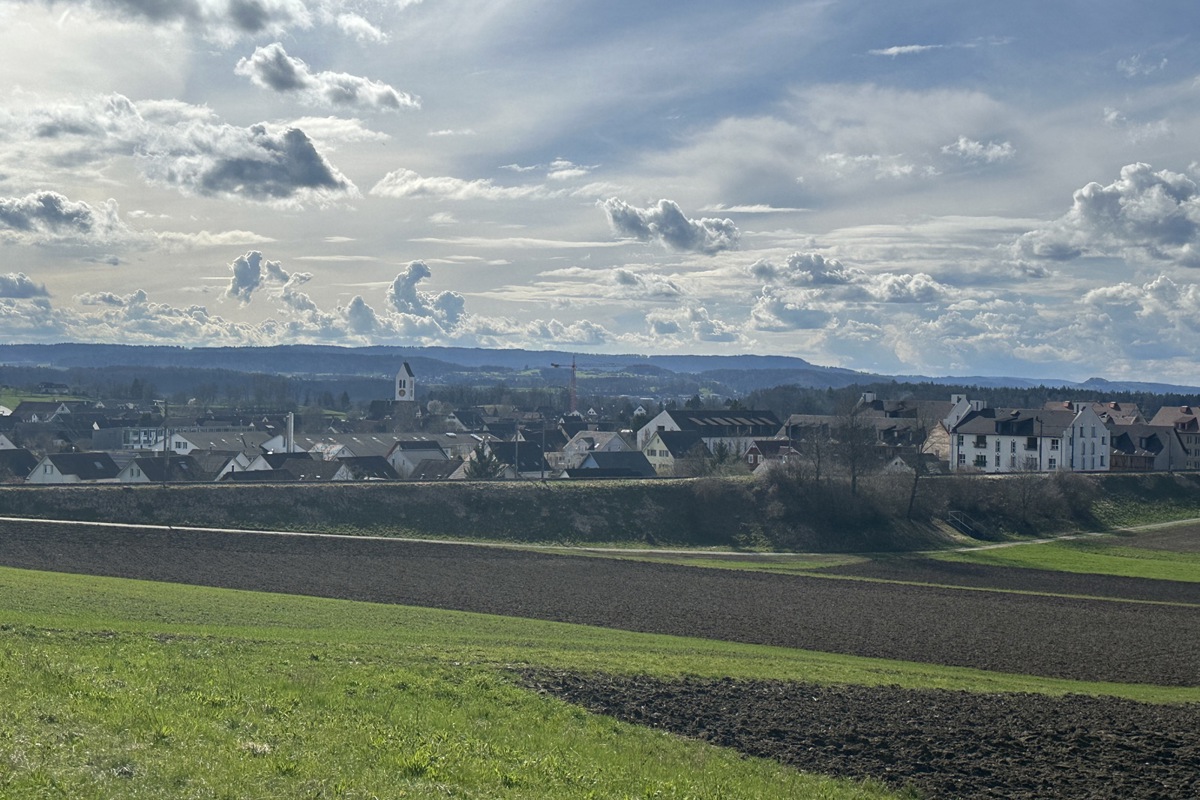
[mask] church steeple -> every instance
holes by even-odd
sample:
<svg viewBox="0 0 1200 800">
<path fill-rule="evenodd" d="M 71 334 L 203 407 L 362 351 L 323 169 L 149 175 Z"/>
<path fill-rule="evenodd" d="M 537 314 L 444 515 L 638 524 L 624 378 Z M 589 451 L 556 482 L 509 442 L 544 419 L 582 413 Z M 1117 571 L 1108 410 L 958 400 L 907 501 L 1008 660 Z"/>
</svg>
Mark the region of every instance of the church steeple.
<svg viewBox="0 0 1200 800">
<path fill-rule="evenodd" d="M 415 376 L 408 362 L 404 362 L 401 369 L 397 374 L 395 380 L 395 389 L 394 400 L 400 402 L 415 402 Z"/>
</svg>

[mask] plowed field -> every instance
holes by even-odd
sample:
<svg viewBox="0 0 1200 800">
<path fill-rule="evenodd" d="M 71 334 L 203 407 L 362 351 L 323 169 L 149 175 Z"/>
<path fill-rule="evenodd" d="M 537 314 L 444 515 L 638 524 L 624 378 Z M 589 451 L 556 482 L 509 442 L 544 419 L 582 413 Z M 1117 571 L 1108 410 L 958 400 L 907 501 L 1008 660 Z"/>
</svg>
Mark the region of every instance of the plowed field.
<svg viewBox="0 0 1200 800">
<path fill-rule="evenodd" d="M 1182 686 L 1200 686 L 1200 615 L 1192 588 L 1071 575 L 1072 594 L 1159 600 L 1174 598 L 1174 604 L 1064 597 L 731 571 L 536 553 L 483 547 L 330 537 L 188 532 L 0 522 L 0 565 L 444 608 L 1065 678 Z M 543 686 L 604 711 L 828 773 L 870 775 L 900 786 L 911 782 L 933 797 L 1196 797 L 1198 709 L 1146 706 L 1107 699 L 1023 697 L 773 685 L 629 683 L 567 677 L 558 682 L 586 689 L 578 696 L 541 678 Z M 1032 589 L 1011 570 L 995 570 L 972 579 L 991 588 Z"/>
</svg>

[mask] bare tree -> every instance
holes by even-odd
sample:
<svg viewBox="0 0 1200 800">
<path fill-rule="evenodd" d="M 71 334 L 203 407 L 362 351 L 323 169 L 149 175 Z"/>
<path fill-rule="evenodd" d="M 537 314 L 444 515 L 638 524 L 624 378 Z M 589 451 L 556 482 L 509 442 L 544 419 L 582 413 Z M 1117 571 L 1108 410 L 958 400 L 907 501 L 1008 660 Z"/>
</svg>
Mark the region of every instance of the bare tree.
<svg viewBox="0 0 1200 800">
<path fill-rule="evenodd" d="M 839 414 L 833 434 L 836 447 L 835 454 L 850 479 L 851 495 L 857 495 L 859 478 L 878 460 L 877 434 L 875 426 L 863 412 L 862 407 L 856 406 L 846 410 Z"/>
</svg>

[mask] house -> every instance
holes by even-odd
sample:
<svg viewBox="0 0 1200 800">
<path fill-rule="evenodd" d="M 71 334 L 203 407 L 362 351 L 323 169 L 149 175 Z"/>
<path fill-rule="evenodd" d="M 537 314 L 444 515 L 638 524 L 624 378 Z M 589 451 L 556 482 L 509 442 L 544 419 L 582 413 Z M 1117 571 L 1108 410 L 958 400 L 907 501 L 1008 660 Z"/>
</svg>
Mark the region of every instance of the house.
<svg viewBox="0 0 1200 800">
<path fill-rule="evenodd" d="M 158 456 L 150 456 L 136 457 L 122 468 L 115 479 L 122 483 L 153 483 L 210 482 L 216 479 L 215 474 L 205 470 L 197 460 L 190 456 L 177 456 L 171 455 L 166 457 Z"/>
<path fill-rule="evenodd" d="M 202 472 L 212 475 L 212 480 L 219 481 L 226 473 L 246 470 L 252 460 L 240 451 L 228 450 L 194 450 L 187 456 L 196 462 Z"/>
<path fill-rule="evenodd" d="M 299 461 L 310 462 L 314 460 L 310 454 L 305 452 L 295 453 L 282 453 L 267 453 L 261 454 L 251 459 L 245 471 L 262 471 L 286 469 L 291 463 Z"/>
<path fill-rule="evenodd" d="M 346 467 L 350 477 L 342 479 L 361 481 L 399 480 L 399 476 L 387 459 L 381 456 L 346 456 L 336 460 Z"/>
<path fill-rule="evenodd" d="M 484 447 L 504 465 L 504 478 L 509 479 L 523 478 L 528 479 L 541 479 L 552 473 L 539 446 L 530 442 L 491 442 Z"/>
<path fill-rule="evenodd" d="M 11 450 L 18 449 L 8 436 L 3 433 L 0 433 L 0 450 Z"/>
<path fill-rule="evenodd" d="M 1143 423 L 1139 424 L 1109 424 L 1111 439 L 1111 471 L 1171 471 L 1183 468 L 1189 458 L 1180 433 L 1170 426 L 1155 426 Z"/>
<path fill-rule="evenodd" d="M 0 483 L 7 482 L 23 482 L 26 478 L 38 465 L 38 460 L 29 450 L 17 448 L 0 449 Z"/>
<path fill-rule="evenodd" d="M 915 475 L 920 468 L 922 475 L 949 475 L 949 462 L 940 459 L 933 453 L 903 453 L 896 456 L 882 467 L 882 473 Z"/>
<path fill-rule="evenodd" d="M 1198 416 L 1200 410 L 1196 406 L 1184 405 L 1182 406 L 1169 406 L 1161 408 L 1150 421 L 1150 425 L 1155 427 L 1168 426 L 1175 430 L 1185 451 L 1183 467 L 1174 464 L 1175 469 L 1195 470 L 1200 469 L 1200 420 Z"/>
<path fill-rule="evenodd" d="M 755 439 L 773 437 L 782 424 L 772 411 L 740 410 L 717 411 L 672 409 L 661 412 L 639 429 L 637 441 L 638 449 L 644 451 L 650 439 L 655 432 L 690 431 L 697 433 L 709 449 L 714 452 L 720 447 L 726 447 L 739 457 L 745 454 Z"/>
<path fill-rule="evenodd" d="M 785 463 L 798 457 L 801 453 L 790 439 L 756 439 L 743 458 L 752 472 L 760 465 L 767 462 L 774 462 Z"/>
<path fill-rule="evenodd" d="M 262 453 L 264 444 L 272 438 L 272 434 L 252 429 L 243 430 L 215 431 L 198 430 L 181 432 L 173 430 L 168 438 L 168 450 L 178 455 L 190 455 L 196 450 L 235 450 L 243 453 L 252 458 Z"/>
<path fill-rule="evenodd" d="M 617 431 L 581 431 L 573 436 L 562 448 L 563 455 L 562 460 L 564 468 L 575 468 L 580 466 L 588 455 L 595 452 L 629 452 L 633 450 Z"/>
<path fill-rule="evenodd" d="M 655 431 L 646 442 L 642 452 L 660 477 L 671 477 L 682 474 L 681 463 L 688 459 L 706 458 L 711 454 L 700 434 L 694 431 Z"/>
<path fill-rule="evenodd" d="M 435 460 L 427 460 L 419 462 L 408 477 L 409 481 L 422 481 L 427 482 L 449 480 L 459 470 L 463 467 L 464 461 L 458 457 L 447 461 Z"/>
<path fill-rule="evenodd" d="M 1079 472 L 1110 471 L 1110 433 L 1091 405 L 1087 403 L 1078 411 L 1070 409 L 971 409 L 947 429 L 950 436 L 950 469 L 957 472 L 971 470 L 995 474 L 1029 471 L 1052 471 L 1063 470 Z"/>
<path fill-rule="evenodd" d="M 50 454 L 42 458 L 26 478 L 26 483 L 35 484 L 56 484 L 114 482 L 121 469 L 109 454 L 104 452 L 87 452 L 83 453 L 62 453 Z"/>
<path fill-rule="evenodd" d="M 401 479 L 409 479 L 416 467 L 423 461 L 438 461 L 447 462 L 451 460 L 450 456 L 437 441 L 426 439 L 422 440 L 407 440 L 395 441 L 385 456 L 386 460 Z"/>
<path fill-rule="evenodd" d="M 593 477 L 644 478 L 657 477 L 657 472 L 643 453 L 638 451 L 619 451 L 615 452 L 597 451 L 588 454 L 578 468 L 567 469 L 569 477 Z"/>
</svg>

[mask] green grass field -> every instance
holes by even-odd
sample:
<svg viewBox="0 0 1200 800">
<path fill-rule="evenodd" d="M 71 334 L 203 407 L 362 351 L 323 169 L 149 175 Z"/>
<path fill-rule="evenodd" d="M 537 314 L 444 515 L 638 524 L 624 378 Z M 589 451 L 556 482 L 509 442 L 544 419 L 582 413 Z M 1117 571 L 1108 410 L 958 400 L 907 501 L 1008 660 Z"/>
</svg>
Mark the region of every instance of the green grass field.
<svg viewBox="0 0 1200 800">
<path fill-rule="evenodd" d="M 519 687 L 514 669 L 526 666 L 677 676 L 681 674 L 954 688 L 986 691 L 1081 692 L 1120 695 L 1153 702 L 1200 701 L 1200 690 L 1090 684 L 807 652 L 424 609 L 0 569 L 0 768 L 0 797 L 136 798 L 310 797 L 613 798 L 897 797 L 880 787 L 807 776 L 775 764 L 599 717 Z"/>
<path fill-rule="evenodd" d="M 1200 582 L 1200 553 L 1184 553 L 1146 549 L 1128 546 L 1128 538 L 1120 536 L 1099 536 L 1040 543 L 1029 543 L 995 548 L 941 553 L 933 557 L 941 560 L 1079 573 L 1177 581 Z"/>
</svg>

